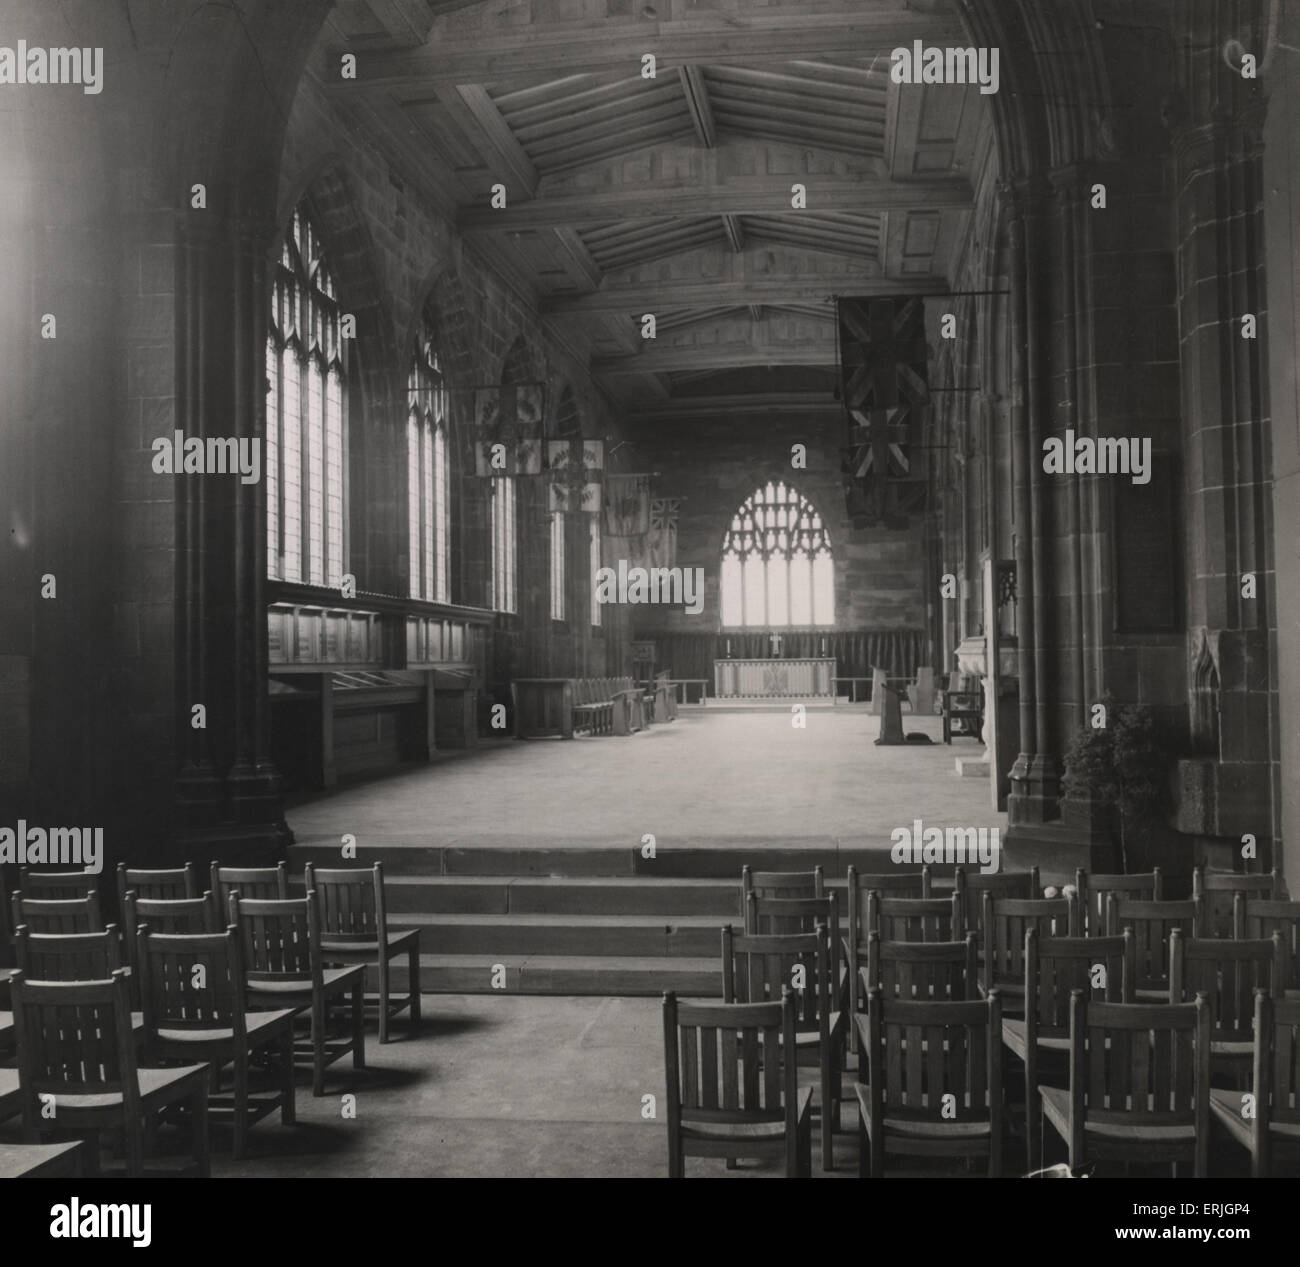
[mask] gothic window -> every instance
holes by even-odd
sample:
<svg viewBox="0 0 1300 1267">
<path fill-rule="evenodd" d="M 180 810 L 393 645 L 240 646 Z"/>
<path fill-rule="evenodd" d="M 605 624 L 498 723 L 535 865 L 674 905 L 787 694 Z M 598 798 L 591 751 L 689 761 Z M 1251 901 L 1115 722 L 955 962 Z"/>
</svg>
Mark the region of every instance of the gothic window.
<svg viewBox="0 0 1300 1267">
<path fill-rule="evenodd" d="M 329 586 L 340 585 L 344 568 L 345 345 L 340 336 L 340 309 L 337 290 L 319 235 L 304 204 L 300 204 L 286 233 L 281 256 L 275 268 L 267 348 L 267 409 L 266 450 L 268 571 L 271 578 Z"/>
<path fill-rule="evenodd" d="M 551 617 L 555 620 L 564 621 L 566 612 L 565 593 L 565 565 L 566 519 L 564 511 L 554 511 L 551 516 L 550 587 L 551 599 Z"/>
<path fill-rule="evenodd" d="M 450 529 L 447 427 L 447 394 L 438 360 L 432 323 L 426 315 L 418 334 L 408 377 L 408 522 L 411 596 L 434 601 L 449 602 L 449 547 Z"/>
<path fill-rule="evenodd" d="M 601 567 L 601 534 L 599 514 L 589 514 L 589 572 L 591 580 L 591 613 L 590 618 L 592 627 L 599 627 L 602 623 L 602 614 L 601 605 L 597 597 L 598 592 L 597 575 Z"/>
<path fill-rule="evenodd" d="M 782 482 L 768 483 L 745 501 L 731 521 L 722 548 L 721 579 L 721 606 L 723 627 L 754 627 L 769 628 L 827 626 L 834 624 L 834 589 L 830 538 L 821 517 L 809 500 Z"/>
<path fill-rule="evenodd" d="M 491 533 L 493 589 L 493 606 L 497 611 L 516 612 L 516 494 L 514 477 L 502 476 L 491 480 Z"/>
</svg>

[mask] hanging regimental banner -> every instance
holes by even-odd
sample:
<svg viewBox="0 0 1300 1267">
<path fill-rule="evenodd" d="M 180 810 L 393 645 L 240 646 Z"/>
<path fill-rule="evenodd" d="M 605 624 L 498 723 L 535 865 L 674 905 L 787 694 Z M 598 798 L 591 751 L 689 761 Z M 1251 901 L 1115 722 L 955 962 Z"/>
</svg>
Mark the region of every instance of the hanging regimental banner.
<svg viewBox="0 0 1300 1267">
<path fill-rule="evenodd" d="M 547 463 L 550 469 L 569 471 L 576 467 L 587 471 L 599 471 L 603 469 L 604 446 L 603 440 L 587 440 L 552 440 L 547 443 Z"/>
<path fill-rule="evenodd" d="M 485 478 L 541 474 L 543 446 L 542 432 L 545 396 L 545 384 L 538 382 L 521 384 L 474 388 L 474 415 L 477 432 L 475 447 L 477 475 Z"/>
<path fill-rule="evenodd" d="M 632 537 L 645 535 L 650 529 L 650 490 L 651 476 L 644 474 L 621 474 L 605 476 L 604 533 L 613 537 Z"/>
<path fill-rule="evenodd" d="M 541 442 L 534 440 L 496 441 L 478 441 L 475 446 L 476 474 L 480 477 L 488 478 L 521 475 L 539 475 L 542 469 Z"/>
<path fill-rule="evenodd" d="M 930 401 L 924 307 L 922 299 L 913 295 L 881 298 L 837 299 L 841 387 L 848 433 L 841 460 L 849 511 L 856 526 L 906 527 L 909 516 L 925 511 L 929 486 L 927 452 Z"/>
<path fill-rule="evenodd" d="M 602 499 L 602 485 L 598 482 L 589 482 L 582 484 L 572 484 L 551 482 L 549 486 L 550 494 L 550 503 L 549 508 L 551 512 L 578 513 L 600 513 Z"/>
</svg>

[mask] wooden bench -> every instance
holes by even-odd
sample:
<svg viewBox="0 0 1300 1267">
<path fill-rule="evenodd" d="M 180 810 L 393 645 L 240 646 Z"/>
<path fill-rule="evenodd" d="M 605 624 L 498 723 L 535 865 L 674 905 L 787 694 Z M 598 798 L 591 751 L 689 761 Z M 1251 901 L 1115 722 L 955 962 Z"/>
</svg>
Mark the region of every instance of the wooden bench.
<svg viewBox="0 0 1300 1267">
<path fill-rule="evenodd" d="M 515 732 L 517 739 L 554 736 L 569 739 L 580 733 L 628 735 L 647 726 L 645 691 L 634 685 L 630 677 L 613 678 L 554 679 L 517 679 L 510 683 L 515 706 Z"/>
<path fill-rule="evenodd" d="M 678 711 L 677 693 L 669 671 L 665 669 L 640 684 L 645 694 L 648 723 L 664 723 L 676 719 Z"/>
</svg>

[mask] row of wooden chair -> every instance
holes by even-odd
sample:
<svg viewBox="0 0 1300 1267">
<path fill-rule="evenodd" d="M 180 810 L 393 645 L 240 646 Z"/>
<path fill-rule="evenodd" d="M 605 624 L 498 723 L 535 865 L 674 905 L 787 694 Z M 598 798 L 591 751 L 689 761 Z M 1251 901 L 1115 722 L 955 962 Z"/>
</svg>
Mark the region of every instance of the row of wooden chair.
<svg viewBox="0 0 1300 1267">
<path fill-rule="evenodd" d="M 366 1009 L 377 1013 L 380 1044 L 389 1042 L 389 1021 L 407 1009 L 413 1027 L 419 1027 L 419 930 L 389 930 L 382 862 L 365 867 L 319 869 L 309 862 L 304 867 L 303 886 L 315 895 L 322 964 L 332 966 L 362 965 L 374 969 L 378 990 L 364 997 Z M 119 863 L 116 874 L 118 898 L 125 929 L 126 965 L 136 969 L 135 932 L 143 923 L 162 933 L 219 933 L 231 922 L 230 898 L 237 891 L 244 901 L 286 901 L 291 897 L 287 864 L 253 868 L 227 867 L 212 863 L 209 889 L 200 894 L 196 868 L 188 862 L 181 868 L 155 870 L 131 868 Z M 104 927 L 99 901 L 98 877 L 88 872 L 45 872 L 23 869 L 19 874 L 20 889 L 11 895 L 12 926 L 26 925 L 31 932 L 48 934 L 102 931 Z M 391 962 L 405 957 L 408 964 L 408 990 L 396 996 L 391 983 Z M 257 970 L 256 961 L 249 957 L 250 971 Z"/>
<path fill-rule="evenodd" d="M 1274 902 L 1276 877 L 1251 877 L 1239 888 L 1214 873 L 1198 873 L 1190 903 L 1164 903 L 1158 872 L 1148 877 L 1081 877 L 1062 897 L 1038 898 L 1036 873 L 998 877 L 958 875 L 950 895 L 933 897 L 928 872 L 860 878 L 850 872 L 850 934 L 839 942 L 837 894 L 820 873 L 753 872 L 741 876 L 746 932 L 742 938 L 724 930 L 724 1006 L 665 1001 L 665 1044 L 670 1090 L 670 1173 L 680 1174 L 687 1153 L 730 1157 L 746 1121 L 758 1129 L 757 1151 L 788 1152 L 787 1174 L 804 1174 L 810 1096 L 778 1101 L 758 1097 L 757 1066 L 750 1083 L 737 1083 L 733 1058 L 744 1049 L 744 1028 L 727 1033 L 727 1015 L 755 1028 L 758 1054 L 781 1044 L 783 1065 L 798 1064 L 799 1047 L 821 1049 L 823 1167 L 830 1169 L 845 1027 L 840 1010 L 848 986 L 851 1029 L 860 1049 L 859 1105 L 864 1173 L 879 1173 L 886 1154 L 944 1152 L 987 1157 L 992 1174 L 1001 1169 L 1002 1046 L 1026 1064 L 1026 1113 L 1032 1166 L 1041 1159 L 1039 1106 L 1052 1098 L 1041 1070 L 1071 1044 L 1063 1011 L 1080 985 L 1090 1000 L 1144 1012 L 1096 1013 L 1092 1023 L 1138 1035 L 1154 1008 L 1171 1044 L 1191 1042 L 1208 1080 L 1212 1063 L 1232 1075 L 1266 1057 L 1249 1013 L 1256 986 L 1271 1003 L 1286 986 L 1294 946 L 1276 926 L 1267 938 L 1209 939 L 1196 936 L 1207 893 L 1231 893 L 1237 933 L 1250 926 L 1248 893 L 1267 893 L 1253 919 L 1282 924 L 1294 938 L 1296 904 Z M 1189 1161 L 1203 1174 L 1206 1131 L 1194 1132 L 1191 1152 L 1160 1151 L 1161 1160 Z M 761 961 L 738 988 L 737 951 Z M 935 1122 L 935 1085 L 949 1087 L 947 1111 Z M 1121 1110 L 1106 1106 L 1105 1059 L 1097 1090 L 1101 1117 Z M 1162 1131 L 1145 1131 L 1133 1157 L 1146 1156 Z M 750 1016 L 724 1009 L 741 1003 L 768 1009 Z M 1135 1002 L 1139 986 L 1162 1001 L 1156 1006 Z M 1064 978 L 1041 966 L 1059 962 L 1073 966 Z M 1189 1111 L 1208 1114 L 1208 1091 Z M 1140 1057 L 1135 1038 L 1122 1040 L 1134 1061 Z M 1116 1137 L 1133 1140 L 1131 1116 Z M 981 912 L 973 930 L 966 927 L 966 911 Z M 1082 936 L 1094 901 L 1093 936 Z M 1181 1139 L 1182 1126 L 1170 1119 L 1170 1139 Z M 1166 915 L 1189 923 L 1164 929 Z M 678 1075 L 689 1064 L 690 1081 L 678 1084 Z M 1128 1111 L 1138 1111 L 1130 1087 Z"/>
</svg>

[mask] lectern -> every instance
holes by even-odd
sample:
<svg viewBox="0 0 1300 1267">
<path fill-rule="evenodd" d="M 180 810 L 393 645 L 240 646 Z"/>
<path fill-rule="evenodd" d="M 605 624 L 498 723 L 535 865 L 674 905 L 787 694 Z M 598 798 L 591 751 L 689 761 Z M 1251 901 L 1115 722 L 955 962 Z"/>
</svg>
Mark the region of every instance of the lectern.
<svg viewBox="0 0 1300 1267">
<path fill-rule="evenodd" d="M 880 736 L 873 742 L 877 745 L 903 744 L 907 742 L 901 725 L 901 696 L 906 687 L 882 680 L 879 684 L 884 693 L 882 700 L 882 719 Z"/>
</svg>

